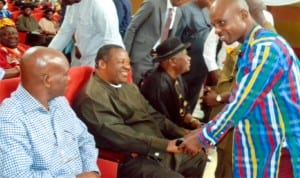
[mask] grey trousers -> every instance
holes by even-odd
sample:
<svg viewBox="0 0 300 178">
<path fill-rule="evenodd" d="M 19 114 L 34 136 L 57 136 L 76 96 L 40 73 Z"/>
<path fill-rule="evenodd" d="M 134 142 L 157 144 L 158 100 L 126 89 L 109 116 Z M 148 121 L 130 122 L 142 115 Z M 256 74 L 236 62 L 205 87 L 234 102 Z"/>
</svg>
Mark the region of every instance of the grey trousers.
<svg viewBox="0 0 300 178">
<path fill-rule="evenodd" d="M 135 158 L 130 159 L 123 163 L 121 163 L 118 169 L 118 177 L 121 178 L 163 178 L 201 178 L 203 174 L 206 164 L 207 160 L 206 155 L 202 152 L 192 157 L 187 155 L 179 154 L 165 154 L 163 159 L 159 160 L 148 156 L 142 156 Z"/>
</svg>

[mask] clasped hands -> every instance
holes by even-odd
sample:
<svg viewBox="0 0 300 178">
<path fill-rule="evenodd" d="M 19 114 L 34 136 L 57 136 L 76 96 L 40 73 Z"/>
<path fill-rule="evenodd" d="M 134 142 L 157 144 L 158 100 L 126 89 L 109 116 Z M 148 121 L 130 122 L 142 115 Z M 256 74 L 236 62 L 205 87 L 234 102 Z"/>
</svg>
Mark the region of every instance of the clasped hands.
<svg viewBox="0 0 300 178">
<path fill-rule="evenodd" d="M 203 149 L 202 145 L 199 143 L 196 137 L 197 133 L 201 131 L 201 128 L 194 130 L 189 132 L 188 134 L 184 136 L 184 138 L 180 141 L 181 143 L 176 145 L 176 141 L 179 143 L 178 139 L 176 140 L 172 140 L 169 142 L 167 150 L 168 152 L 177 153 L 182 153 L 194 156 L 195 155 L 202 151 Z"/>
</svg>

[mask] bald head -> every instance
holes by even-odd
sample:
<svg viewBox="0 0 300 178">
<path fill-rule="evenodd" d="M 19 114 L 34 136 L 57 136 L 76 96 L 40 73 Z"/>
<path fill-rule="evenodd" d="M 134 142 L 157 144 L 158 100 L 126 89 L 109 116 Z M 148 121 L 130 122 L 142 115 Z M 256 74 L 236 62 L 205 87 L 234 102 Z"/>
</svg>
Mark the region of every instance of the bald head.
<svg viewBox="0 0 300 178">
<path fill-rule="evenodd" d="M 53 98 L 64 94 L 68 79 L 68 73 L 69 65 L 67 60 L 64 55 L 60 52 L 53 49 L 48 48 L 44 47 L 32 47 L 25 52 L 21 60 L 21 65 L 20 63 L 21 71 L 21 81 L 24 88 L 36 98 L 45 98 L 47 101 Z"/>
<path fill-rule="evenodd" d="M 252 28 L 255 23 L 251 16 L 249 12 L 249 8 L 245 0 L 216 0 L 211 7 L 210 16 L 212 24 L 214 25 L 216 30 L 216 34 L 219 35 L 221 40 L 228 44 L 231 44 L 236 41 L 243 42 L 245 37 Z"/>
<path fill-rule="evenodd" d="M 28 79 L 39 78 L 40 75 L 51 72 L 52 69 L 53 71 L 53 67 L 57 66 L 59 67 L 68 66 L 68 64 L 67 60 L 64 55 L 60 52 L 53 49 L 48 48 L 44 47 L 32 47 L 26 51 L 22 57 L 20 66 L 21 68 L 22 80 L 24 79 Z"/>
</svg>

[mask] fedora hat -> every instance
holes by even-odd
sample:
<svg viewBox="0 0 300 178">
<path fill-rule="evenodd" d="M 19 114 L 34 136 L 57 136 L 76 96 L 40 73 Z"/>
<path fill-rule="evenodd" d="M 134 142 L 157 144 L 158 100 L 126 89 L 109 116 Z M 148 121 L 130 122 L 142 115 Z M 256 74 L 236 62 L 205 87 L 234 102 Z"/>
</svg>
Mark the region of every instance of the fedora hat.
<svg viewBox="0 0 300 178">
<path fill-rule="evenodd" d="M 179 39 L 175 37 L 170 37 L 172 38 L 169 38 L 159 45 L 156 49 L 156 54 L 157 54 L 153 59 L 153 63 L 160 62 L 164 61 L 182 51 L 185 49 L 187 49 L 192 44 L 188 43 L 185 43 L 187 44 L 182 43 Z"/>
</svg>

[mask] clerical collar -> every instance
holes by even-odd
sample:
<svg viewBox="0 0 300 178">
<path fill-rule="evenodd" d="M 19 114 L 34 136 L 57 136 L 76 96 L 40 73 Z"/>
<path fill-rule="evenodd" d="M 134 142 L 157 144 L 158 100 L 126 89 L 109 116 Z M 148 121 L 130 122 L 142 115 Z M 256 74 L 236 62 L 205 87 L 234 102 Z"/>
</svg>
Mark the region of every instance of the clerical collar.
<svg viewBox="0 0 300 178">
<path fill-rule="evenodd" d="M 116 88 L 121 88 L 122 86 L 122 84 L 115 85 L 113 84 L 109 84 L 113 87 Z"/>
</svg>

